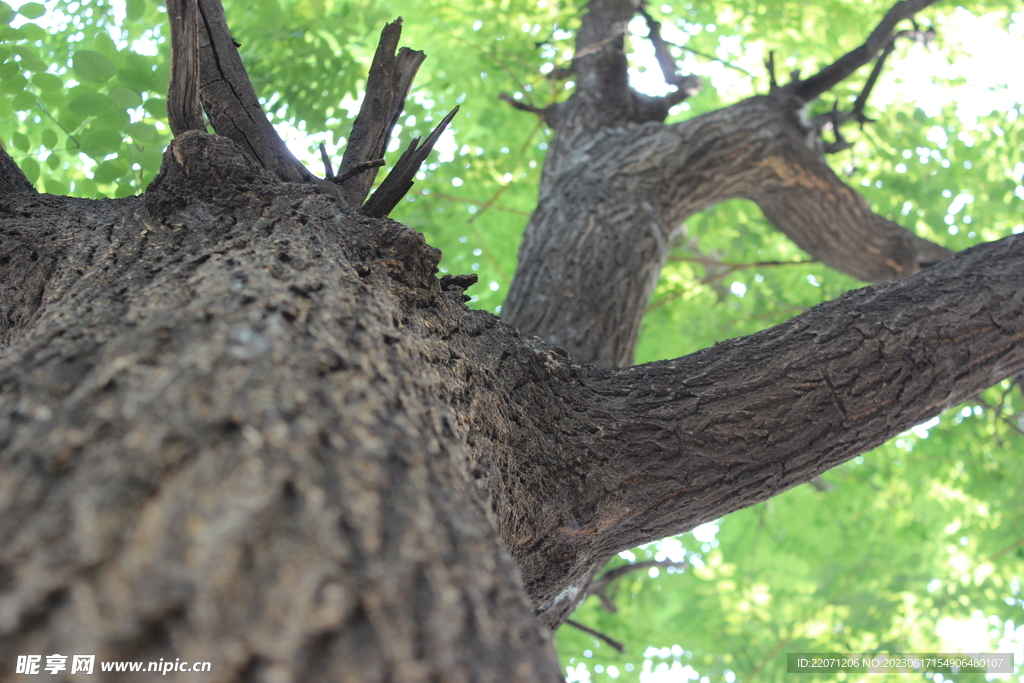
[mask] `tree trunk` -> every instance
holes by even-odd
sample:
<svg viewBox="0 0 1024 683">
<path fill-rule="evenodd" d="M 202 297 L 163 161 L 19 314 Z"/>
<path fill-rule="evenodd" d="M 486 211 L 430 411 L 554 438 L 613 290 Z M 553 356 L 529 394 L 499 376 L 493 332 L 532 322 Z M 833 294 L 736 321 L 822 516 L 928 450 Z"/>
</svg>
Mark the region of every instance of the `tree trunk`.
<svg viewBox="0 0 1024 683">
<path fill-rule="evenodd" d="M 555 139 L 540 201 L 524 247 L 513 318 L 531 334 L 538 331 L 589 358 L 581 360 L 462 302 L 471 276 L 435 278 L 440 253 L 407 226 L 366 215 L 365 194 L 298 173 L 266 137 L 237 141 L 199 131 L 189 103 L 157 178 L 142 197 L 94 201 L 35 194 L 0 150 L 0 508 L 0 681 L 15 681 L 15 655 L 95 653 L 98 661 L 210 661 L 210 674 L 172 673 L 167 681 L 558 681 L 561 677 L 548 630 L 564 622 L 595 570 L 619 550 L 687 529 L 800 484 L 998 381 L 1024 371 L 1024 235 L 977 247 L 904 279 L 849 294 L 769 330 L 679 359 L 628 368 L 635 327 L 675 224 L 714 198 L 753 196 L 797 236 L 830 197 L 850 220 L 835 227 L 836 244 L 856 233 L 868 240 L 860 267 L 877 279 L 915 271 L 938 251 L 874 217 L 796 138 L 796 123 L 778 108 L 782 95 L 754 99 L 685 124 L 646 122 Z M 585 283 L 585 262 L 598 263 L 622 288 Z M 632 5 L 595 3 L 592 15 L 615 24 Z M 555 115 L 584 121 L 583 94 Z M 648 117 L 658 104 L 630 98 L 629 116 Z M 582 58 L 617 64 L 618 54 L 593 51 Z M 563 203 L 574 196 L 583 208 L 574 216 Z M 797 210 L 773 200 L 796 196 Z"/>
</svg>

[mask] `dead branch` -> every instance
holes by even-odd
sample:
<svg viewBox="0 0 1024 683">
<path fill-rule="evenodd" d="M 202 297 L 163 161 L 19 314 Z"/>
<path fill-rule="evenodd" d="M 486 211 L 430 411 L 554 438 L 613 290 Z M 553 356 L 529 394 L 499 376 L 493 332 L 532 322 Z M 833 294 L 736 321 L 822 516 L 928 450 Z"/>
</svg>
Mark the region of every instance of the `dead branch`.
<svg viewBox="0 0 1024 683">
<path fill-rule="evenodd" d="M 216 133 L 229 138 L 239 144 L 265 167 L 286 182 L 310 182 L 315 178 L 291 153 L 268 120 L 259 102 L 228 28 L 221 0 L 197 0 L 199 12 L 198 30 L 200 79 L 200 97 L 208 118 Z"/>
<path fill-rule="evenodd" d="M 412 187 L 415 174 L 434 146 L 442 133 L 460 108 L 456 106 L 438 125 L 419 147 L 419 138 L 414 139 L 389 174 L 361 209 L 364 214 L 373 217 L 383 217 L 388 215 Z"/>
<path fill-rule="evenodd" d="M 166 5 L 169 19 L 171 36 L 171 54 L 170 77 L 167 102 L 168 120 L 174 137 L 189 130 L 206 131 L 200 99 L 200 67 L 199 44 L 198 7 L 196 0 L 167 0 Z"/>
<path fill-rule="evenodd" d="M 400 18 L 384 27 L 369 71 L 364 99 L 352 128 L 339 170 L 339 175 L 343 176 L 370 160 L 381 158 L 388 146 L 393 128 L 404 107 L 413 80 L 426 55 L 422 52 L 404 48 L 398 49 L 402 23 Z M 370 190 L 376 177 L 376 172 L 356 176 L 342 188 L 342 194 L 349 203 L 355 205 L 361 204 Z"/>
</svg>

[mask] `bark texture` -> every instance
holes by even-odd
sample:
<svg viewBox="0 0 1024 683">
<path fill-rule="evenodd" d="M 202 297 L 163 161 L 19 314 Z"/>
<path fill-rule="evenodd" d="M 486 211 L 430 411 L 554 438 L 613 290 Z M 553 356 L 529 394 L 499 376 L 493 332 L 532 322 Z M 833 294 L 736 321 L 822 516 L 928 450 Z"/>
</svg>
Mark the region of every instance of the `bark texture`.
<svg viewBox="0 0 1024 683">
<path fill-rule="evenodd" d="M 433 274 L 440 254 L 413 231 L 392 221 L 364 218 L 308 185 L 282 184 L 227 139 L 191 132 L 174 140 L 161 172 L 144 197 L 99 201 L 15 194 L 0 207 L 4 254 L 37 253 L 38 258 L 4 260 L 3 281 L 38 283 L 33 298 L 4 295 L 6 329 L 0 384 L 0 680 L 14 680 L 14 654 L 88 651 L 104 659 L 213 661 L 212 681 L 560 681 L 549 636 L 537 628 L 514 564 L 501 545 L 482 490 L 470 473 L 473 454 L 465 439 L 466 420 L 451 406 L 470 371 L 449 338 L 460 326 L 489 316 L 467 313 L 459 293 L 444 294 Z"/>
</svg>

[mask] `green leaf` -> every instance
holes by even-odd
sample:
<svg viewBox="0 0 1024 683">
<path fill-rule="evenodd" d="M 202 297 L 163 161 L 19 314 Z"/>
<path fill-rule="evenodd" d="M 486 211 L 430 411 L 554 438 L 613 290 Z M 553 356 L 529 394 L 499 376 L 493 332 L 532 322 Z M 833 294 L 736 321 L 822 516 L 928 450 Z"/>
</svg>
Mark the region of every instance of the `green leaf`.
<svg viewBox="0 0 1024 683">
<path fill-rule="evenodd" d="M 58 140 L 58 134 L 51 128 L 45 128 L 41 134 L 41 144 L 48 149 L 53 149 L 57 146 Z"/>
<path fill-rule="evenodd" d="M 35 183 L 40 173 L 40 164 L 32 157 L 25 157 L 18 162 L 20 168 L 30 183 Z"/>
<path fill-rule="evenodd" d="M 45 73 L 35 73 L 32 78 L 32 83 L 42 91 L 53 91 L 62 89 L 64 85 L 63 79 L 53 74 Z"/>
<path fill-rule="evenodd" d="M 61 156 L 56 152 L 49 154 L 46 160 L 46 164 L 49 169 L 54 170 L 61 166 L 62 160 Z"/>
<path fill-rule="evenodd" d="M 0 78 L 5 80 L 13 77 L 20 73 L 21 69 L 20 65 L 14 61 L 7 61 L 0 65 Z"/>
<path fill-rule="evenodd" d="M 127 172 L 128 168 L 120 159 L 116 159 L 103 162 L 96 167 L 93 174 L 93 180 L 98 183 L 109 183 L 115 181 Z"/>
<path fill-rule="evenodd" d="M 112 103 L 109 97 L 100 93 L 86 91 L 75 95 L 68 104 L 68 108 L 74 113 L 80 116 L 102 116 L 110 113 Z"/>
<path fill-rule="evenodd" d="M 119 131 L 100 128 L 90 128 L 78 137 L 82 152 L 94 158 L 101 158 L 118 150 L 122 144 L 123 136 Z"/>
<path fill-rule="evenodd" d="M 34 2 L 29 2 L 24 4 L 23 4 L 18 8 L 17 13 L 28 19 L 35 19 L 40 17 L 46 13 L 46 9 L 44 5 Z"/>
<path fill-rule="evenodd" d="M 144 17 L 146 9 L 146 0 L 126 0 L 126 20 L 134 22 Z"/>
<path fill-rule="evenodd" d="M 21 132 L 15 132 L 11 137 L 12 145 L 17 149 L 24 151 L 28 151 L 30 148 L 30 142 L 27 136 Z"/>
<path fill-rule="evenodd" d="M 117 72 L 117 67 L 106 57 L 98 52 L 90 50 L 77 50 L 73 58 L 73 66 L 75 74 L 84 82 L 105 83 Z"/>
<path fill-rule="evenodd" d="M 24 90 L 21 92 L 16 94 L 12 99 L 12 105 L 15 110 L 26 111 L 34 107 L 38 101 L 36 94 L 28 90 Z"/>
<path fill-rule="evenodd" d="M 131 136 L 136 143 L 143 144 L 147 144 L 154 141 L 158 137 L 158 132 L 154 125 L 141 122 L 129 124 L 126 128 L 126 132 Z"/>
<path fill-rule="evenodd" d="M 120 86 L 111 88 L 108 92 L 109 97 L 112 102 L 114 107 L 121 109 L 134 109 L 142 104 L 142 99 L 136 91 Z"/>
</svg>

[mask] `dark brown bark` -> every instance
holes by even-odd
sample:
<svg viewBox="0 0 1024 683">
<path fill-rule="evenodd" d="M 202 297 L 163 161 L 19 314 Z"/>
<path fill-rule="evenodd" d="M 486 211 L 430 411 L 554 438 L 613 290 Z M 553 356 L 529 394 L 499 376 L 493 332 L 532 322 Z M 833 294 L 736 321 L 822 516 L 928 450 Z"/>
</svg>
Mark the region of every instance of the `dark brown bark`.
<svg viewBox="0 0 1024 683">
<path fill-rule="evenodd" d="M 342 195 L 351 205 L 361 205 L 372 187 L 376 176 L 376 166 L 366 166 L 367 162 L 382 158 L 388 146 L 394 126 L 403 109 L 414 78 L 425 57 L 423 52 L 398 47 L 401 31 L 401 18 L 384 27 L 368 76 L 366 93 L 350 134 L 339 171 L 339 179 L 362 167 L 364 172 L 354 175 L 342 185 Z M 391 206 L 382 215 L 387 215 Z"/>
<path fill-rule="evenodd" d="M 14 654 L 88 651 L 106 659 L 213 661 L 212 681 L 559 681 L 549 636 L 538 628 L 514 566 L 494 529 L 483 490 L 471 475 L 473 454 L 465 439 L 467 417 L 453 408 L 467 389 L 466 332 L 484 318 L 442 292 L 433 274 L 440 254 L 404 225 L 362 217 L 310 185 L 282 184 L 227 139 L 190 131 L 176 139 L 146 197 L 99 201 L 13 195 L 0 208 L 4 254 L 32 244 L 40 258 L 3 264 L 2 282 L 42 282 L 42 295 L 29 303 L 3 290 L 4 320 L 15 314 L 0 365 L 0 681 L 14 680 Z M 192 673 L 167 680 L 202 680 Z"/>
<path fill-rule="evenodd" d="M 197 0 L 167 0 L 168 21 L 170 25 L 172 46 L 171 53 L 170 82 L 168 92 L 168 119 L 172 132 L 176 136 L 188 130 L 206 131 L 200 99 L 199 15 Z"/>
<path fill-rule="evenodd" d="M 211 125 L 217 134 L 230 138 L 240 145 L 264 167 L 283 180 L 291 182 L 312 182 L 315 178 L 291 153 L 276 132 L 264 113 L 249 79 L 228 28 L 220 0 L 193 0 L 199 4 L 198 37 L 200 56 L 200 96 Z"/>
</svg>

